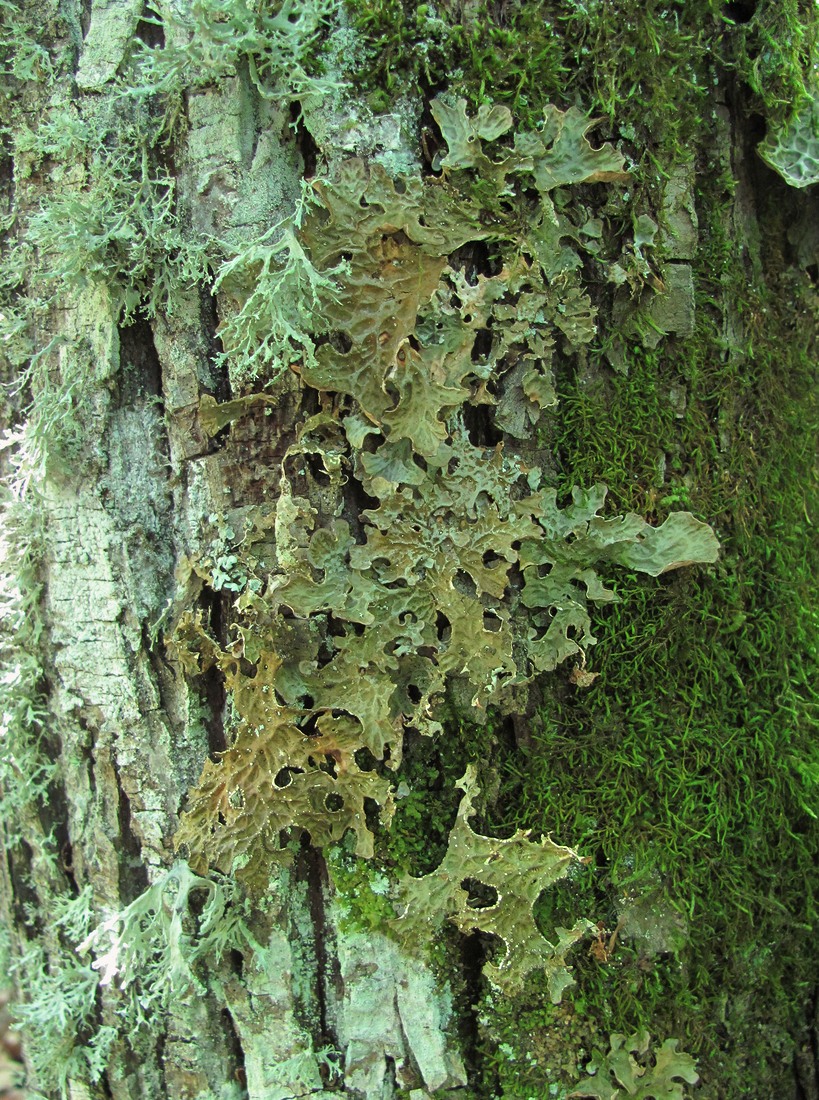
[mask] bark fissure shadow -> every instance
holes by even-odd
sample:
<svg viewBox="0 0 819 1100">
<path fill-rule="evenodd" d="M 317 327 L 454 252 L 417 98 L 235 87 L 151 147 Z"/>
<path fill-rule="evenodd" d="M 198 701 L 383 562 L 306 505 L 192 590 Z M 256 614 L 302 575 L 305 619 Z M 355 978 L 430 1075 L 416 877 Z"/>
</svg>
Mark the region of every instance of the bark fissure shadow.
<svg viewBox="0 0 819 1100">
<path fill-rule="evenodd" d="M 333 928 L 327 917 L 326 899 L 329 882 L 327 867 L 321 852 L 310 844 L 306 834 L 297 860 L 296 874 L 303 884 L 305 902 L 310 923 L 309 936 L 312 941 L 308 944 L 301 943 L 303 963 L 313 962 L 312 980 L 303 1002 L 301 1007 L 304 1026 L 311 1036 L 314 1050 L 329 1049 L 340 1050 L 334 1006 L 338 1001 L 342 987 L 340 967 Z M 330 1085 L 331 1071 L 322 1067 L 322 1075 L 326 1075 L 325 1085 Z"/>
<path fill-rule="evenodd" d="M 292 124 L 295 129 L 295 142 L 303 162 L 303 175 L 305 179 L 310 179 L 315 176 L 320 150 L 313 136 L 307 128 L 299 103 L 294 103 L 291 109 Z"/>
<path fill-rule="evenodd" d="M 212 759 L 229 748 L 225 723 L 225 707 L 227 699 L 226 678 L 222 669 L 215 662 L 207 670 L 192 678 L 191 685 L 199 695 L 203 705 L 203 723 L 207 732 L 209 754 Z M 203 609 L 211 630 L 220 647 L 224 649 L 227 643 L 229 611 L 230 602 L 226 593 L 216 591 L 208 586 L 204 586 L 198 598 L 199 606 Z"/>
<path fill-rule="evenodd" d="M 150 3 L 146 3 L 143 8 L 142 15 L 134 33 L 134 37 L 141 41 L 145 46 L 151 49 L 162 49 L 165 45 L 165 38 L 164 27 L 161 17 Z"/>
<path fill-rule="evenodd" d="M 120 368 L 119 385 L 120 405 L 124 406 L 152 399 L 161 399 L 163 394 L 161 364 L 154 340 L 151 322 L 138 311 L 129 324 L 122 324 L 118 327 Z"/>
<path fill-rule="evenodd" d="M 173 709 L 172 694 L 176 689 L 177 671 L 168 657 L 164 637 L 160 634 L 155 640 L 152 636 L 151 628 L 147 623 L 143 623 L 141 631 L 142 651 L 145 655 L 153 684 L 156 689 L 160 712 L 171 728 L 175 724 L 170 720 Z"/>
<path fill-rule="evenodd" d="M 206 345 L 206 375 L 200 379 L 205 388 L 212 391 L 212 396 L 220 403 L 230 400 L 233 396 L 226 362 L 223 357 L 224 349 L 219 335 L 220 319 L 217 296 L 212 292 L 209 286 L 204 283 L 200 287 L 200 318 Z"/>
<path fill-rule="evenodd" d="M 490 1095 L 500 1095 L 500 1079 L 496 1072 L 492 1071 L 486 1060 L 479 1020 L 480 1005 L 485 992 L 485 981 L 483 970 L 488 957 L 490 938 L 478 931 L 460 937 L 459 961 L 463 982 L 463 1001 L 460 1007 L 458 1033 L 469 1087 L 478 1093 L 487 1086 L 487 1075 L 492 1074 Z"/>
<path fill-rule="evenodd" d="M 26 934 L 39 934 L 41 930 L 40 924 L 34 925 L 32 915 L 40 912 L 38 892 L 32 884 L 34 853 L 32 846 L 23 838 L 13 847 L 5 847 L 9 880 L 12 886 L 12 894 L 9 907 L 13 915 L 16 927 L 25 930 Z"/>
<path fill-rule="evenodd" d="M 174 1100 L 174 1094 L 173 1090 L 168 1088 L 165 1073 L 166 1067 L 169 1068 L 169 1059 L 166 1058 L 166 1052 L 168 1036 L 166 1028 L 159 1028 L 155 1033 L 155 1046 L 154 1051 L 155 1065 L 159 1071 L 164 1086 L 164 1096 L 165 1100 Z M 128 1055 L 132 1058 L 136 1057 L 133 1051 L 129 1051 Z M 139 1074 L 140 1070 L 139 1066 L 136 1066 L 135 1077 Z M 157 1100 L 162 1100 L 162 1098 L 157 1098 Z"/>
<path fill-rule="evenodd" d="M 235 1064 L 234 1078 L 241 1087 L 245 1088 L 247 1079 L 244 1048 L 235 1022 L 230 1010 L 226 1007 L 221 1010 L 220 1016 L 226 1039 L 226 1044 Z M 244 958 L 239 952 L 231 951 L 229 959 L 229 964 L 231 969 L 240 980 L 244 967 Z"/>
<path fill-rule="evenodd" d="M 120 772 L 117 767 L 116 774 L 118 801 L 119 839 L 118 884 L 120 900 L 125 905 L 129 904 L 149 888 L 150 883 L 140 841 L 133 828 L 132 821 L 131 801 L 124 788 Z"/>
</svg>

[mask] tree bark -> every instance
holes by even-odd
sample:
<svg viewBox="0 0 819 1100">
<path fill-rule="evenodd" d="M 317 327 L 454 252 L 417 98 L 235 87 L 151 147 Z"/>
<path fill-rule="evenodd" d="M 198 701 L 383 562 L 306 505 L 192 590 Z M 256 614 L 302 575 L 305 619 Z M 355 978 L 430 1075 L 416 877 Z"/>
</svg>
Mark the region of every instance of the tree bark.
<svg viewBox="0 0 819 1100">
<path fill-rule="evenodd" d="M 741 1048 L 758 1021 L 748 1001 L 782 975 L 760 942 L 758 964 L 725 946 L 723 1019 L 692 958 L 694 911 L 656 868 L 632 888 L 603 869 L 634 857 L 629 821 L 644 811 L 623 799 L 623 849 L 556 831 L 568 815 L 543 778 L 544 729 L 595 690 L 586 605 L 609 600 L 610 565 L 664 576 L 650 591 L 693 607 L 735 552 L 744 516 L 708 515 L 697 503 L 698 478 L 743 483 L 733 462 L 766 378 L 733 389 L 754 364 L 753 341 L 789 346 L 809 377 L 816 311 L 816 165 L 792 135 L 815 108 L 802 102 L 790 126 L 769 120 L 766 166 L 756 153 L 762 125 L 732 34 L 742 13 L 706 12 L 711 86 L 698 100 L 698 141 L 681 151 L 669 135 L 639 133 L 640 108 L 629 101 L 590 143 L 569 94 L 537 130 L 496 106 L 448 97 L 429 79 L 376 112 L 349 82 L 371 7 L 263 10 L 99 1 L 3 10 L 6 97 L 3 296 L 5 462 L 2 924 L 32 1096 L 227 1098 L 597 1095 L 611 1055 L 608 998 L 649 985 L 652 967 L 684 969 L 698 1007 L 700 1097 L 816 1097 L 815 1030 L 805 1008 L 819 989 L 803 911 L 787 927 L 801 985 L 776 1008 L 770 1064 L 748 1067 Z M 657 479 L 629 497 L 629 446 L 621 447 L 613 510 L 592 494 L 554 501 L 568 451 L 556 391 L 618 387 L 638 357 L 692 355 L 691 374 L 658 377 L 680 449 L 659 451 Z M 762 832 L 791 829 L 776 857 L 793 870 L 814 847 L 815 763 L 801 757 L 806 790 L 760 818 Z M 773 661 L 771 678 L 799 677 L 799 715 L 781 753 L 807 754 L 809 633 L 798 634 L 792 674 Z M 631 1053 L 659 1082 L 663 1039 L 688 1035 L 685 997 L 650 1023 L 655 1045 Z M 594 75 L 574 22 L 580 4 L 542 5 L 566 54 Z M 809 516 L 816 470 L 787 469 L 772 486 L 754 454 L 753 492 L 789 495 L 802 477 Z M 462 27 L 460 65 L 469 75 L 482 16 L 443 8 L 443 23 Z M 722 798 L 720 752 L 685 780 Z M 761 654 L 742 690 L 761 701 L 776 696 Z M 695 1084 L 693 1062 L 665 1047 L 677 1089 Z M 727 386 L 703 397 L 696 374 L 711 357 Z M 712 860 L 737 839 L 708 824 L 702 842 Z M 588 871 L 597 873 L 597 911 L 571 885 Z M 809 397 L 784 390 L 778 404 L 808 416 Z M 574 445 L 591 448 L 597 425 L 574 425 Z M 710 614 L 722 623 L 739 612 L 716 596 Z M 677 842 L 656 832 L 657 869 Z M 609 775 L 621 766 L 615 738 L 602 757 Z M 796 12 L 793 24 L 808 36 L 816 16 Z M 808 562 L 811 518 L 795 538 Z M 698 626 L 671 623 L 673 647 Z M 667 521 L 680 502 L 700 516 Z M 527 1034 L 514 1050 L 509 1013 Z M 700 674 L 680 670 L 681 698 Z M 585 1070 L 598 1049 L 597 1083 Z"/>
</svg>

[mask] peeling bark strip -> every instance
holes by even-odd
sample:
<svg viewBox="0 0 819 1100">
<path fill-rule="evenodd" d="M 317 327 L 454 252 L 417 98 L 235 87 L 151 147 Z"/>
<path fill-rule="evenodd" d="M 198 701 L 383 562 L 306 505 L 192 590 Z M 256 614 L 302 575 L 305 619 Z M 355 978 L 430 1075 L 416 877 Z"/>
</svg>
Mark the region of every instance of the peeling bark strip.
<svg viewBox="0 0 819 1100">
<path fill-rule="evenodd" d="M 709 130 L 686 153 L 652 138 L 633 104 L 601 137 L 575 102 L 603 96 L 602 62 L 571 58 L 573 32 L 596 5 L 544 5 L 523 74 L 493 90 L 481 72 L 483 21 L 515 52 L 511 27 L 527 7 L 379 11 L 367 1 L 265 4 L 49 0 L 0 5 L 0 85 L 10 149 L 1 177 L 0 333 L 2 448 L 0 755 L 0 956 L 16 987 L 27 1087 L 50 1100 L 256 1100 L 598 1095 L 615 1084 L 682 1097 L 698 1071 L 665 1026 L 703 1048 L 714 1019 L 662 1016 L 658 1027 L 608 1036 L 612 1007 L 650 994 L 655 959 L 683 952 L 700 916 L 691 900 L 664 894 L 676 835 L 647 873 L 630 848 L 579 855 L 546 835 L 566 809 L 550 788 L 559 760 L 543 747 L 544 676 L 556 674 L 576 713 L 563 752 L 590 741 L 582 700 L 602 674 L 589 670 L 595 609 L 611 613 L 625 576 L 659 576 L 718 560 L 715 531 L 685 510 L 694 480 L 664 485 L 668 467 L 729 450 L 729 418 L 710 390 L 703 434 L 655 455 L 644 514 L 615 514 L 595 478 L 564 494 L 559 433 L 567 380 L 609 386 L 659 349 L 697 351 L 667 393 L 673 416 L 682 421 L 704 360 L 731 361 L 752 326 L 726 288 L 702 293 L 703 203 Z M 815 179 L 814 100 L 803 99 L 761 146 L 783 197 Z M 744 147 L 736 199 L 719 224 L 728 240 L 746 242 L 751 282 L 772 280 L 755 234 L 775 235 L 762 212 L 768 168 L 747 169 Z M 662 5 L 664 34 L 675 24 L 701 73 L 691 85 L 721 90 L 740 61 L 716 65 L 727 23 L 696 0 L 702 32 Z M 816 208 L 808 192 L 781 202 L 797 230 L 775 226 L 790 290 L 816 260 Z M 742 102 L 726 107 L 710 92 L 721 174 L 748 138 Z M 615 733 L 619 703 L 602 735 L 612 744 L 594 791 L 633 766 Z M 789 1049 L 805 1096 L 815 1087 L 815 1058 L 784 1029 L 775 1050 Z M 706 1100 L 745 1096 L 712 1075 L 739 1055 L 707 1049 Z M 582 94 L 560 84 L 543 100 L 528 71 L 587 72 Z M 371 65 L 373 41 L 389 66 L 368 104 L 352 88 Z M 684 742 L 680 801 L 705 782 L 706 766 Z M 771 816 L 797 833 L 810 808 L 803 794 Z M 593 799 L 572 842 L 599 835 L 603 814 Z M 726 617 L 706 587 L 696 594 L 712 624 Z M 789 741 L 783 754 L 800 778 L 815 776 Z M 631 0 L 616 0 L 623 35 L 636 17 Z M 578 1012 L 562 995 L 578 975 Z M 599 424 L 576 428 L 594 450 Z M 695 832 L 711 860 L 712 827 Z M 582 885 L 597 862 L 592 904 Z"/>
</svg>

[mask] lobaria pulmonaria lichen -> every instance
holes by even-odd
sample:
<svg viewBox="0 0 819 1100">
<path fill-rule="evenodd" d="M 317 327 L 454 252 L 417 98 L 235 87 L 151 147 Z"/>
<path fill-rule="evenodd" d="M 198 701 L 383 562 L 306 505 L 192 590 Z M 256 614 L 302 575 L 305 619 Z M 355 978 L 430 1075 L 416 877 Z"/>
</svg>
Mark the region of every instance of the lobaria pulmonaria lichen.
<svg viewBox="0 0 819 1100">
<path fill-rule="evenodd" d="M 439 706 L 449 679 L 460 680 L 476 710 L 510 701 L 513 691 L 593 644 L 588 603 L 616 599 L 597 571 L 615 564 L 656 575 L 689 563 L 715 561 L 718 545 L 710 528 L 686 513 L 676 513 L 655 529 L 636 516 L 603 518 L 605 487 L 577 490 L 563 508 L 539 469 L 488 436 L 523 439 L 556 399 L 550 366 L 553 353 L 580 350 L 594 336 L 594 309 L 581 281 L 576 227 L 555 193 L 573 185 L 625 179 L 623 160 L 609 144 L 595 150 L 585 137 L 592 123 L 576 110 L 548 109 L 540 129 L 505 140 L 513 121 L 505 108 L 485 108 L 469 119 L 463 101 L 436 100 L 431 106 L 449 150 L 435 159 L 441 175 L 391 178 L 382 167 L 351 159 L 312 184 L 313 198 L 279 244 L 271 242 L 261 267 L 263 277 L 277 279 L 278 295 L 287 293 L 287 272 L 298 268 L 292 303 L 300 322 L 281 326 L 279 347 L 264 333 L 264 355 L 275 375 L 289 366 L 318 396 L 319 410 L 305 420 L 281 462 L 278 502 L 251 510 L 233 541 L 243 559 L 232 641 L 218 643 L 199 612 L 178 612 L 170 644 L 186 673 L 221 669 L 235 712 L 232 744 L 203 770 L 176 838 L 198 870 L 210 865 L 263 886 L 271 860 L 283 858 L 283 830 L 307 829 L 314 844 L 325 845 L 353 830 L 358 855 L 373 854 L 373 803 L 388 825 L 394 804 L 389 772 L 400 764 L 405 729 L 440 736 Z M 255 378 L 259 361 L 243 320 L 256 291 L 237 282 L 224 330 Z M 215 433 L 267 398 L 263 393 L 201 408 L 203 424 Z M 213 560 L 192 563 L 190 574 L 219 587 Z M 534 937 L 531 888 L 516 900 Z M 534 947 L 514 970 L 515 980 L 544 957 Z M 458 903 L 451 916 L 463 927 L 484 926 Z M 304 286 L 310 286 L 309 332 L 297 303 Z M 516 837 L 515 852 L 531 843 Z M 532 844 L 535 865 L 544 854 Z"/>
</svg>

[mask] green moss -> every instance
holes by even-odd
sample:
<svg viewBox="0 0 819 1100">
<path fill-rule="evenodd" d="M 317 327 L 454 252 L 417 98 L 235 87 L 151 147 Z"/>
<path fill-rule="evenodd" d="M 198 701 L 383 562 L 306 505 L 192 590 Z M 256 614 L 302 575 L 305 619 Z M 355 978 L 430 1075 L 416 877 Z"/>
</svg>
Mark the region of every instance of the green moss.
<svg viewBox="0 0 819 1100">
<path fill-rule="evenodd" d="M 446 19 L 436 15 L 434 4 L 405 4 L 400 0 L 357 0 L 346 5 L 353 27 L 360 34 L 363 67 L 368 85 L 371 89 L 370 104 L 375 110 L 388 105 L 391 99 L 403 90 L 406 76 L 423 74 L 429 82 L 451 56 L 451 29 Z"/>
<path fill-rule="evenodd" d="M 378 931 L 382 933 L 388 931 L 390 922 L 397 916 L 390 898 L 392 880 L 371 861 L 360 859 L 346 849 L 344 845 L 338 845 L 328 853 L 327 865 L 337 893 L 337 902 L 341 911 L 339 926 L 342 931 L 351 930 L 365 932 Z"/>
<path fill-rule="evenodd" d="M 356 77 L 363 73 L 373 110 L 388 109 L 408 86 L 434 91 L 446 84 L 476 107 L 490 100 L 507 105 L 526 126 L 536 125 L 547 102 L 564 106 L 580 101 L 606 118 L 661 175 L 676 161 L 685 161 L 704 123 L 710 87 L 734 74 L 750 89 L 752 104 L 777 126 L 799 111 L 814 94 L 819 18 L 812 0 L 762 0 L 748 18 L 718 0 L 691 0 L 683 5 L 666 0 L 614 0 L 610 2 L 566 0 L 537 5 L 517 0 L 502 4 L 489 0 L 466 6 L 450 0 L 418 5 L 400 0 L 347 0 L 347 11 L 358 34 L 363 61 Z"/>
<path fill-rule="evenodd" d="M 451 733 L 460 728 L 460 736 L 452 735 L 442 738 L 412 738 L 407 745 L 397 794 L 395 814 L 389 830 L 382 838 L 384 856 L 400 870 L 419 875 L 429 873 L 441 862 L 446 852 L 449 834 L 456 817 L 460 794 L 452 781 L 463 773 L 468 762 L 491 759 L 495 742 L 491 724 L 471 729 L 451 717 L 445 724 Z"/>
<path fill-rule="evenodd" d="M 708 1096 L 739 1097 L 751 1079 L 755 1096 L 781 1096 L 794 1039 L 803 1023 L 804 1001 L 817 978 L 810 941 L 816 916 L 812 869 L 819 854 L 815 822 L 819 807 L 815 743 L 819 630 L 813 587 L 819 556 L 812 525 L 819 510 L 819 488 L 813 448 L 819 425 L 815 369 L 815 298 L 809 281 L 786 271 L 776 243 L 787 204 L 782 194 L 769 196 L 769 236 L 760 246 L 769 290 L 749 287 L 724 233 L 725 189 L 714 179 L 698 195 L 703 245 L 695 261 L 698 313 L 696 333 L 688 340 L 666 341 L 655 350 L 630 345 L 627 376 L 613 375 L 600 351 L 583 370 L 566 369 L 557 376 L 560 414 L 552 426 L 564 491 L 580 471 L 600 470 L 618 504 L 661 518 L 676 501 L 712 517 L 725 547 L 719 564 L 709 575 L 680 575 L 665 581 L 659 594 L 636 575 L 621 577 L 615 587 L 623 602 L 605 608 L 589 665 L 600 677 L 585 690 L 560 677 L 546 685 L 525 769 L 510 750 L 497 805 L 513 808 L 494 821 L 498 827 L 526 827 L 568 840 L 593 861 L 581 877 L 544 895 L 544 926 L 581 912 L 613 932 L 629 898 L 650 892 L 683 927 L 689 941 L 670 955 L 652 956 L 625 925 L 610 961 L 577 955 L 575 1008 L 599 1029 L 628 1033 L 639 1027 L 680 1037 L 701 1061 Z M 520 1065 L 517 1020 L 537 1012 L 534 988 L 507 1012 L 493 1008 L 496 1042 L 511 1044 Z M 711 306 L 725 300 L 738 303 L 744 336 L 726 347 Z M 685 391 L 685 403 L 668 399 L 672 389 Z M 525 1081 L 549 1080 L 529 1067 Z M 531 1095 L 530 1084 L 507 1094 Z"/>
<path fill-rule="evenodd" d="M 516 0 L 503 4 L 484 0 L 468 7 L 444 0 L 438 4 L 410 5 L 397 0 L 348 0 L 348 9 L 372 63 L 364 68 L 374 97 L 393 98 L 403 86 L 419 84 L 430 89 L 446 83 L 477 107 L 490 99 L 508 106 L 524 125 L 535 125 L 549 101 L 563 106 L 581 101 L 622 124 L 636 124 L 642 134 L 674 131 L 681 141 L 698 127 L 697 104 L 704 108 L 711 58 L 720 54 L 726 25 L 720 18 L 722 5 L 713 0 L 697 0 L 684 6 L 671 3 L 617 0 L 613 3 L 556 3 L 535 5 Z M 692 109 L 683 113 L 673 108 L 683 93 Z M 645 85 L 646 73 L 651 73 L 651 89 Z"/>
<path fill-rule="evenodd" d="M 773 122 L 781 123 L 802 109 L 815 93 L 816 83 L 815 67 L 819 49 L 819 14 L 811 0 L 762 0 L 755 7 L 751 20 L 737 30 L 738 69 L 753 93 L 756 103 Z"/>
</svg>

